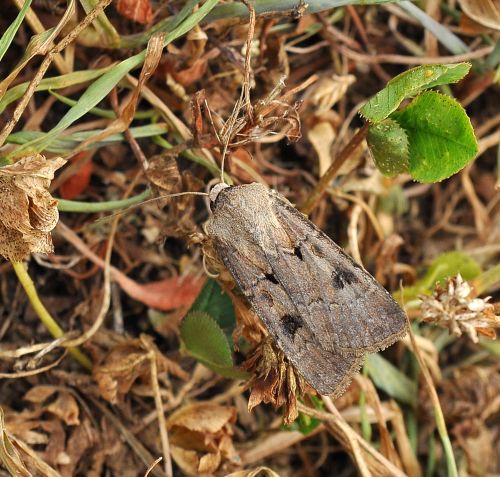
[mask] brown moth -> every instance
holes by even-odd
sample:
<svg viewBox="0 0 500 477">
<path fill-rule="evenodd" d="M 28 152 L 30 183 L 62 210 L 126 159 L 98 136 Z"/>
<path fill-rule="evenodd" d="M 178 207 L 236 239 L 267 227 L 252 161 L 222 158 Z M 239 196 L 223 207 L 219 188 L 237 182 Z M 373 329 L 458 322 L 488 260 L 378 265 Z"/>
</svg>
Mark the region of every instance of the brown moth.
<svg viewBox="0 0 500 477">
<path fill-rule="evenodd" d="M 209 193 L 213 213 L 206 226 L 206 232 L 211 239 L 220 258 L 280 349 L 309 384 L 321 394 L 339 396 L 362 364 L 364 353 L 382 350 L 406 334 L 406 321 L 404 313 L 388 292 L 369 274 L 280 194 L 258 183 L 231 187 L 223 183 L 215 185 Z"/>
</svg>

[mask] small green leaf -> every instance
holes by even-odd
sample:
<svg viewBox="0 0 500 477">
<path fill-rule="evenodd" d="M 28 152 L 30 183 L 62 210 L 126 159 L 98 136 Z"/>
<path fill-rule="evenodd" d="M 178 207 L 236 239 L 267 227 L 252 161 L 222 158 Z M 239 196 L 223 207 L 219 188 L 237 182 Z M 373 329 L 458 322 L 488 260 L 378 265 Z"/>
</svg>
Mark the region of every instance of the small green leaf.
<svg viewBox="0 0 500 477">
<path fill-rule="evenodd" d="M 450 251 L 452 252 L 443 253 L 434 260 L 425 275 L 424 279 L 431 288 L 438 280 L 442 285 L 448 277 L 457 275 L 459 272 L 464 280 L 470 280 L 481 274 L 481 268 L 475 259 L 463 252 L 459 251 Z"/>
<path fill-rule="evenodd" d="M 403 403 L 413 406 L 415 405 L 417 394 L 417 385 L 402 372 L 391 363 L 379 354 L 369 354 L 366 359 L 365 366 L 368 373 L 376 386 L 392 397 Z"/>
<path fill-rule="evenodd" d="M 400 173 L 406 172 L 408 169 L 409 156 L 408 147 L 408 139 L 405 131 L 397 122 L 391 119 L 387 119 L 379 123 L 370 125 L 368 132 L 367 139 L 368 146 L 373 157 L 376 166 L 385 176 L 394 176 Z"/>
<path fill-rule="evenodd" d="M 470 280 L 475 278 L 481 273 L 481 269 L 479 265 L 473 258 L 461 251 L 451 251 L 453 252 L 443 253 L 434 260 L 423 277 L 416 282 L 413 286 L 405 287 L 403 293 L 405 302 L 411 301 L 422 294 L 428 294 L 434 287 L 437 282 L 443 284 L 448 277 L 455 276 L 460 273 L 465 280 Z M 396 299 L 399 297 L 400 293 L 395 291 L 394 295 Z"/>
<path fill-rule="evenodd" d="M 424 65 L 413 68 L 395 77 L 387 83 L 386 87 L 380 91 L 361 108 L 360 114 L 372 123 L 377 123 L 385 119 L 396 110 L 404 99 L 416 96 L 421 92 L 427 89 L 440 85 L 454 83 L 463 78 L 468 72 L 471 66 L 468 62 L 455 64 Z"/>
<path fill-rule="evenodd" d="M 184 319 L 181 325 L 181 338 L 183 343 L 183 347 L 187 353 L 215 372 L 226 377 L 239 379 L 243 379 L 248 375 L 233 366 L 231 350 L 227 339 L 224 333 L 218 324 L 206 312 L 190 312 Z"/>
<path fill-rule="evenodd" d="M 303 435 L 307 435 L 311 433 L 316 427 L 318 427 L 321 422 L 316 418 L 310 416 L 301 412 L 300 411 L 297 418 L 291 425 L 285 426 L 285 430 L 292 431 L 300 431 Z"/>
<path fill-rule="evenodd" d="M 231 334 L 235 326 L 235 317 L 233 304 L 230 298 L 221 288 L 217 281 L 212 279 L 208 279 L 200 293 L 191 307 L 190 312 L 204 312 L 214 318 L 217 323 L 226 333 Z"/>
<path fill-rule="evenodd" d="M 404 128 L 408 135 L 410 156 L 409 163 L 409 171 L 413 179 L 422 182 L 437 182 L 447 178 L 459 171 L 469 163 L 476 155 L 478 151 L 478 146 L 470 120 L 461 105 L 451 97 L 431 91 L 420 94 L 406 109 L 394 113 L 391 117 L 397 121 Z"/>
</svg>

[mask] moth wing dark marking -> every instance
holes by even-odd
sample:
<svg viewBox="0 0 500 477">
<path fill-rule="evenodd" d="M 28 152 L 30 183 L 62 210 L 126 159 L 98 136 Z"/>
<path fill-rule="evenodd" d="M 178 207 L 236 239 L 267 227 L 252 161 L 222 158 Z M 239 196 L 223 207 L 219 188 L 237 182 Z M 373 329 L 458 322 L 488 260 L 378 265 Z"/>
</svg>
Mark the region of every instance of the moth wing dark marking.
<svg viewBox="0 0 500 477">
<path fill-rule="evenodd" d="M 220 257 L 257 314 L 263 322 L 269 332 L 283 352 L 309 384 L 322 394 L 338 396 L 347 386 L 355 373 L 359 370 L 363 358 L 360 356 L 341 354 L 335 350 L 325 349 L 319 345 L 315 333 L 303 319 L 296 307 L 280 284 L 269 281 L 262 269 L 257 266 L 227 242 L 216 241 L 215 246 Z"/>
<path fill-rule="evenodd" d="M 365 270 L 361 267 L 327 236 L 280 195 L 275 192 L 269 192 L 272 202 L 272 209 L 278 220 L 295 247 L 301 249 L 299 254 L 282 248 L 277 244 L 275 253 L 266 253 L 266 257 L 278 279 L 288 294 L 302 311 L 301 315 L 311 328 L 318 330 L 317 337 L 324 347 L 329 347 L 325 340 L 332 340 L 331 348 L 343 353 L 361 353 L 377 351 L 390 345 L 406 334 L 406 321 L 404 313 L 389 293 Z M 298 292 L 300 287 L 307 287 L 308 291 L 305 296 L 310 298 L 315 292 L 318 301 L 314 303 L 306 303 Z M 306 313 L 304 309 L 310 309 L 315 306 L 314 313 Z M 297 277 L 293 282 L 289 277 Z"/>
</svg>

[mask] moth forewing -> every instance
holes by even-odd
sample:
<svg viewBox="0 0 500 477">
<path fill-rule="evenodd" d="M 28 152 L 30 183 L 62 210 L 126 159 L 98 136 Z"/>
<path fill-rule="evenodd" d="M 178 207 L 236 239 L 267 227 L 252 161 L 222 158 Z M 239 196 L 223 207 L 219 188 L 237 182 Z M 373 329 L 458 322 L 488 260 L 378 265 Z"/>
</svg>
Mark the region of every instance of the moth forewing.
<svg viewBox="0 0 500 477">
<path fill-rule="evenodd" d="M 220 258 L 255 311 L 286 356 L 309 383 L 322 394 L 339 394 L 359 368 L 364 353 L 386 347 L 405 334 L 406 326 L 404 313 L 390 295 L 371 275 L 358 265 L 331 240 L 277 192 L 268 190 L 263 184 L 254 183 L 233 187 L 215 186 L 210 194 L 213 213 L 206 227 L 207 234 L 213 241 Z"/>
</svg>

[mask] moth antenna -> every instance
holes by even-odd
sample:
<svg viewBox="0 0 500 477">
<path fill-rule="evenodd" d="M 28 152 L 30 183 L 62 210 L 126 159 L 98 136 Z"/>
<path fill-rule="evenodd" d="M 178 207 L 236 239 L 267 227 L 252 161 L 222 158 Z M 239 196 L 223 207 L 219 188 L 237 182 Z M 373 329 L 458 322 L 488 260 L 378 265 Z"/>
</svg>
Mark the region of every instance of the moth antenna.
<svg viewBox="0 0 500 477">
<path fill-rule="evenodd" d="M 140 202 L 140 203 L 130 206 L 122 210 L 98 219 L 94 222 L 106 221 L 118 216 L 124 215 L 130 212 L 135 209 L 140 207 L 148 203 L 156 201 L 163 199 L 177 197 L 187 195 L 209 196 L 208 192 L 179 192 L 181 193 L 168 194 L 156 197 L 151 198 Z"/>
<path fill-rule="evenodd" d="M 224 169 L 225 159 L 233 131 L 242 129 L 237 127 L 239 113 L 244 108 L 249 120 L 253 120 L 253 110 L 250 97 L 250 89 L 251 53 L 252 41 L 254 37 L 255 29 L 256 13 L 252 4 L 247 0 L 243 0 L 244 5 L 248 8 L 250 16 L 249 27 L 246 42 L 244 73 L 244 79 L 240 96 L 233 109 L 228 121 L 224 124 L 222 137 L 224 137 L 223 148 L 221 162 L 221 182 L 224 183 Z"/>
</svg>

